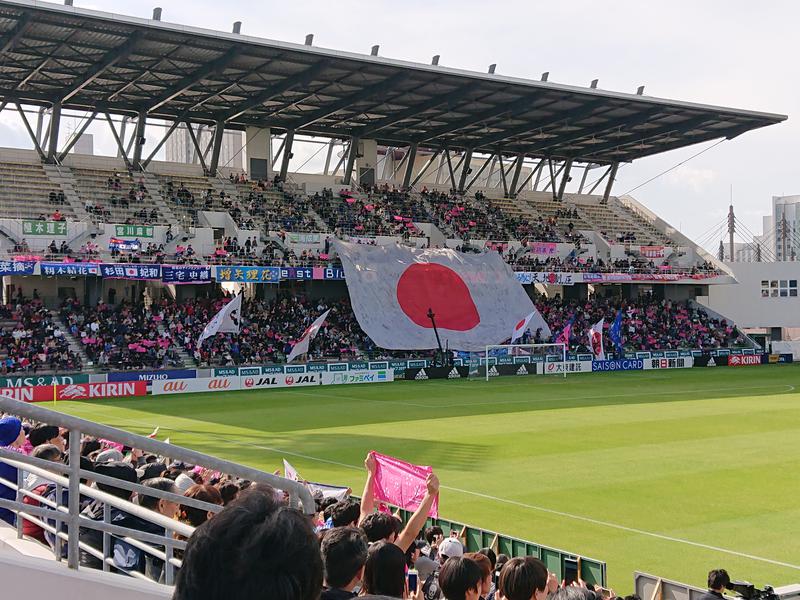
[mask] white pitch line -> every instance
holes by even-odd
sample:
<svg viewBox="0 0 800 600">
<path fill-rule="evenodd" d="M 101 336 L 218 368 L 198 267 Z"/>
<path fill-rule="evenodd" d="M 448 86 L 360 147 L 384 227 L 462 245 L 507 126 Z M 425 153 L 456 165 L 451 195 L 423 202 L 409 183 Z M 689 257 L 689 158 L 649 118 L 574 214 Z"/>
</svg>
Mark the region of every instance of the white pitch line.
<svg viewBox="0 0 800 600">
<path fill-rule="evenodd" d="M 494 501 L 570 519 L 662 540 L 691 546 L 783 567 L 800 570 L 800 565 L 793 564 L 694 541 L 631 527 L 615 523 L 535 505 L 465 489 L 442 485 L 441 487 L 450 491 Z M 338 466 L 352 470 L 361 471 L 363 467 L 356 466 L 340 462 L 245 441 L 231 439 L 223 435 L 206 433 L 205 435 L 219 439 L 234 445 L 256 448 L 278 454 L 291 456 L 307 460 Z M 121 422 L 147 427 L 152 427 L 152 422 L 148 423 L 126 419 Z M 183 430 L 163 426 L 163 429 L 180 433 L 190 433 Z M 761 389 L 776 386 L 758 386 L 749 388 L 737 388 L 740 389 Z M 794 391 L 796 386 L 788 385 L 782 385 L 790 390 Z"/>
</svg>

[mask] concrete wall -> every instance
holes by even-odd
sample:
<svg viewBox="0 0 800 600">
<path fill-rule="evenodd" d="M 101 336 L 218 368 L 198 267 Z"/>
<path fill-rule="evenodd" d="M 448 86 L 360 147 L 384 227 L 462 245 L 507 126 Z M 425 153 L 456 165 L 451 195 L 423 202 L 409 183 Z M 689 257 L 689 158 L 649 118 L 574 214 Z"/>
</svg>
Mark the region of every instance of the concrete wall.
<svg viewBox="0 0 800 600">
<path fill-rule="evenodd" d="M 708 296 L 697 298 L 700 303 L 734 320 L 742 328 L 762 328 L 781 327 L 785 328 L 800 327 L 800 291 L 794 296 L 780 296 L 782 282 L 788 284 L 782 289 L 791 290 L 787 285 L 792 282 L 800 286 L 800 262 L 779 262 L 775 263 L 726 263 L 726 267 L 732 270 L 739 284 L 708 286 Z M 768 297 L 762 296 L 762 289 L 768 290 Z M 772 289 L 779 291 L 777 297 L 772 296 Z M 767 282 L 767 286 L 762 288 L 762 282 Z M 772 287 L 772 282 L 777 282 L 777 287 Z"/>
</svg>

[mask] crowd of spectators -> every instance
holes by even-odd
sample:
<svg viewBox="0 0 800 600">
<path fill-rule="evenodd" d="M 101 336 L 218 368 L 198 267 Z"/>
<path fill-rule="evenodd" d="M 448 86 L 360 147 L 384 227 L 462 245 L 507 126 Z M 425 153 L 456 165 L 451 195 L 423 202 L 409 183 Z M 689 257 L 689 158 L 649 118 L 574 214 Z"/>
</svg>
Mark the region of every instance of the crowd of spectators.
<svg viewBox="0 0 800 600">
<path fill-rule="evenodd" d="M 193 357 L 198 365 L 213 365 L 218 366 L 282 362 L 293 346 L 313 320 L 327 310 L 331 310 L 324 326 L 312 343 L 309 358 L 354 359 L 379 351 L 359 327 L 348 300 L 313 300 L 300 296 L 282 295 L 273 300 L 246 300 L 243 305 L 241 330 L 238 335 L 221 333 L 199 345 L 197 341 L 207 323 L 232 297 L 228 296 L 214 300 L 200 300 L 183 303 L 164 301 L 152 308 L 163 321 L 167 332 Z"/>
<path fill-rule="evenodd" d="M 168 333 L 161 331 L 161 316 L 140 303 L 133 304 L 124 301 L 115 306 L 101 302 L 94 306 L 87 306 L 75 299 L 67 299 L 62 304 L 59 311 L 60 317 L 71 335 L 80 342 L 88 358 L 101 369 L 117 369 L 166 368 L 180 365 L 181 361 Z"/>
<path fill-rule="evenodd" d="M 622 312 L 622 345 L 625 351 L 638 351 L 684 349 L 710 349 L 747 346 L 745 336 L 731 322 L 713 317 L 699 306 L 688 301 L 660 300 L 648 295 L 644 295 L 634 300 L 624 300 L 595 297 L 590 300 L 565 300 L 558 296 L 551 299 L 539 298 L 536 302 L 537 308 L 549 326 L 555 339 L 570 323 L 569 350 L 590 352 L 587 333 L 592 325 L 604 318 L 604 347 L 607 352 L 614 352 L 615 346 L 610 335 L 610 329 L 618 312 Z M 530 332 L 529 340 L 535 343 L 553 341 L 541 338 L 541 332 Z"/>
<path fill-rule="evenodd" d="M 380 186 L 364 186 L 356 193 L 344 188 L 337 194 L 326 188 L 309 198 L 312 207 L 335 233 L 340 236 L 395 236 L 406 238 L 420 234 L 415 222 L 430 221 L 431 217 L 425 209 L 424 203 L 407 192 L 385 184 Z"/>
<path fill-rule="evenodd" d="M 155 524 L 163 516 L 194 528 L 184 550 L 173 551 L 180 560 L 174 592 L 174 600 L 241 600 L 264 597 L 279 600 L 338 600 L 358 597 L 418 600 L 618 600 L 613 591 L 577 579 L 561 580 L 538 558 L 527 556 L 512 558 L 487 547 L 467 553 L 466 542 L 454 529 L 448 538 L 438 525 L 426 527 L 426 520 L 439 494 L 440 482 L 435 472 L 427 476 L 421 501 L 405 523 L 376 502 L 377 468 L 373 452 L 365 460 L 365 482 L 361 501 L 347 497 L 339 499 L 315 493 L 315 513 L 305 516 L 283 491 L 262 483 L 256 484 L 196 465 L 191 465 L 101 439 L 84 436 L 79 451 L 85 485 L 147 510 L 136 517 L 121 503 L 108 507 L 105 502 L 81 494 L 80 567 L 103 569 L 102 555 L 106 544 L 112 571 L 132 573 L 163 583 L 166 571 L 162 547 L 151 553 L 142 543 L 131 543 L 137 534 L 111 534 L 106 541 L 101 530 L 89 526 L 109 515 L 112 525 L 149 536 L 186 539 Z M 68 462 L 69 432 L 59 427 L 30 422 L 8 415 L 0 417 L 0 447 L 52 463 Z M 64 556 L 65 550 L 48 527 L 64 532 L 66 528 L 44 514 L 38 523 L 0 507 L 0 519 L 12 525 L 20 518 L 24 534 Z M 65 503 L 69 498 L 46 476 L 24 475 L 25 503 L 32 510 L 52 509 L 54 502 Z M 17 482 L 17 468 L 0 462 L 0 477 Z M 16 491 L 0 483 L 0 498 L 15 500 Z M 208 511 L 193 505 L 196 499 L 216 507 Z M 136 492 L 129 490 L 131 483 L 140 485 Z M 640 600 L 632 595 L 624 600 Z"/>
<path fill-rule="evenodd" d="M 515 223 L 510 223 L 508 218 L 502 210 L 481 194 L 473 200 L 468 199 L 462 195 L 456 194 L 432 191 L 423 188 L 419 195 L 431 205 L 435 219 L 435 224 L 447 231 L 451 231 L 454 235 L 463 240 L 477 239 L 504 240 L 510 239 L 513 235 L 510 231 L 510 227 L 514 227 Z"/>
<path fill-rule="evenodd" d="M 69 349 L 69 343 L 62 330 L 42 303 L 35 289 L 32 298 L 26 298 L 19 292 L 13 298 L 13 304 L 0 305 L 0 319 L 6 323 L 0 328 L 0 373 L 35 373 L 43 371 L 55 372 L 81 370 L 80 358 Z"/>
</svg>

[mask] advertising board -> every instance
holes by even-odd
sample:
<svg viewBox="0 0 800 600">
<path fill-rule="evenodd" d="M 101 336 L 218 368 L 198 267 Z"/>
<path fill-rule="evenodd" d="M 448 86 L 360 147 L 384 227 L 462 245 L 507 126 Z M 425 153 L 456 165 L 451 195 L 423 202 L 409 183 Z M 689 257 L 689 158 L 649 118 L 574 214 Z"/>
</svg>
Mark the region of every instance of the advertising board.
<svg viewBox="0 0 800 600">
<path fill-rule="evenodd" d="M 359 384 L 368 383 L 377 383 L 390 382 L 394 381 L 394 370 L 364 370 L 362 371 L 336 372 L 325 372 L 321 373 L 321 385 Z"/>
<path fill-rule="evenodd" d="M 644 370 L 665 369 L 674 369 L 691 368 L 694 364 L 694 359 L 691 357 L 680 357 L 678 358 L 657 358 L 645 359 L 643 364 Z"/>
<path fill-rule="evenodd" d="M 762 360 L 760 355 L 730 355 L 728 358 L 728 365 L 734 367 L 761 365 L 762 364 Z"/>
<path fill-rule="evenodd" d="M 156 380 L 151 383 L 151 391 L 153 395 L 204 392 L 232 391 L 240 389 L 240 378 L 237 376 L 227 376 L 223 377 L 215 377 L 186 379 Z"/>
<path fill-rule="evenodd" d="M 618 359 L 616 360 L 592 361 L 592 371 L 596 372 L 609 371 L 644 370 L 644 359 Z"/>
<path fill-rule="evenodd" d="M 312 386 L 320 384 L 320 379 L 321 373 L 294 374 L 277 373 L 275 374 L 266 374 L 240 377 L 240 389 L 244 390 L 251 389 L 261 389 Z"/>
<path fill-rule="evenodd" d="M 177 369 L 175 370 L 143 371 L 112 372 L 107 375 L 108 382 L 129 381 L 153 381 L 169 379 L 183 379 L 196 378 L 197 374 L 196 370 L 192 369 Z"/>
</svg>

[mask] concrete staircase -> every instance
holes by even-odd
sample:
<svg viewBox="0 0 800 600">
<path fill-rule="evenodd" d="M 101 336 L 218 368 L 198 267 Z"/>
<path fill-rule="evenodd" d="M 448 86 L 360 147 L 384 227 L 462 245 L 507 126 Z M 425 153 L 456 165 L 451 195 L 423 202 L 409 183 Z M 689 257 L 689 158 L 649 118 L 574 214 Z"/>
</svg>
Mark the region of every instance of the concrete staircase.
<svg viewBox="0 0 800 600">
<path fill-rule="evenodd" d="M 178 224 L 180 221 L 162 195 L 161 190 L 161 185 L 158 179 L 154 174 L 147 172 L 142 172 L 141 174 L 149 196 L 159 213 L 165 217 L 168 223 Z"/>
<path fill-rule="evenodd" d="M 181 344 L 177 343 L 175 345 L 176 350 L 181 362 L 184 367 L 193 365 L 194 363 L 193 357 L 185 350 Z M 163 323 L 163 321 L 159 321 L 157 327 L 159 334 L 163 336 L 168 332 Z"/>
<path fill-rule="evenodd" d="M 68 330 L 66 326 L 61 319 L 57 311 L 53 310 L 50 310 L 50 315 L 54 323 L 57 323 L 63 334 L 64 338 L 68 343 L 69 350 L 79 356 L 85 371 L 93 371 L 96 365 L 90 364 L 90 360 L 79 340 L 74 337 Z"/>
<path fill-rule="evenodd" d="M 320 229 L 320 231 L 326 232 L 330 230 L 327 224 L 322 218 L 314 209 L 309 206 L 308 209 L 309 216 L 313 219 Z"/>
<path fill-rule="evenodd" d="M 227 179 L 219 177 L 209 177 L 208 180 L 216 196 L 219 197 L 220 192 L 224 191 L 226 196 L 238 204 L 241 211 L 241 220 L 245 222 L 253 218 L 247 209 L 239 194 L 237 187 Z"/>
<path fill-rule="evenodd" d="M 91 221 L 91 217 L 85 209 L 85 206 L 77 192 L 78 186 L 73 174 L 70 168 L 62 165 L 48 164 L 43 164 L 42 167 L 50 182 L 62 190 L 69 205 L 72 209 L 78 221 Z"/>
</svg>

